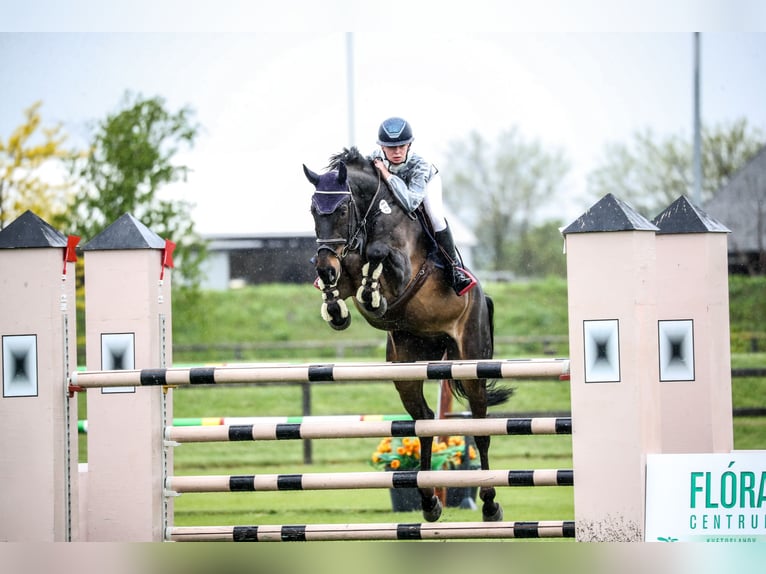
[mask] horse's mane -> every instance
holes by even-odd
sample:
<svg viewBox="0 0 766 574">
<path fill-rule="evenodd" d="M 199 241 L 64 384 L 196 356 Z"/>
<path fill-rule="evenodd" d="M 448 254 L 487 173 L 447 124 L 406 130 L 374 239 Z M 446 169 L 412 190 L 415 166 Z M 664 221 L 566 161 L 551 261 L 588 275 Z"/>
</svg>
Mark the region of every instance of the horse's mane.
<svg viewBox="0 0 766 574">
<path fill-rule="evenodd" d="M 356 147 L 352 146 L 351 148 L 344 148 L 341 152 L 331 156 L 327 168 L 331 170 L 338 168 L 342 161 L 348 167 L 356 168 L 367 172 L 372 166 L 371 159 L 361 154 L 361 153 Z"/>
</svg>

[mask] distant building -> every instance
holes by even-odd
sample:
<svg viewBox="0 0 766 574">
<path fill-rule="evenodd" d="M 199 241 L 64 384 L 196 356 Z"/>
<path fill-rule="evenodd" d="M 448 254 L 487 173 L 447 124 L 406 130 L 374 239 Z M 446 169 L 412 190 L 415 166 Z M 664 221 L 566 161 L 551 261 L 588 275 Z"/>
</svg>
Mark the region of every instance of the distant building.
<svg viewBox="0 0 766 574">
<path fill-rule="evenodd" d="M 733 175 L 727 183 L 703 207 L 707 213 L 730 229 L 732 233 L 729 238 L 729 273 L 766 274 L 766 145 L 752 159 Z"/>
<path fill-rule="evenodd" d="M 234 287 L 267 283 L 312 283 L 316 275 L 310 260 L 315 254 L 316 244 L 313 232 L 302 234 L 211 234 L 202 237 L 208 242 L 209 256 L 205 265 L 202 289 L 224 290 Z"/>
<path fill-rule="evenodd" d="M 203 234 L 202 239 L 207 241 L 209 254 L 203 273 L 202 289 L 219 290 L 266 283 L 312 283 L 316 276 L 313 265 L 310 261 L 316 251 L 315 233 L 311 230 L 304 232 L 249 234 Z M 473 248 L 476 242 L 475 238 L 469 229 L 450 218 L 450 223 L 456 243 L 464 259 L 467 266 L 471 266 Z"/>
</svg>

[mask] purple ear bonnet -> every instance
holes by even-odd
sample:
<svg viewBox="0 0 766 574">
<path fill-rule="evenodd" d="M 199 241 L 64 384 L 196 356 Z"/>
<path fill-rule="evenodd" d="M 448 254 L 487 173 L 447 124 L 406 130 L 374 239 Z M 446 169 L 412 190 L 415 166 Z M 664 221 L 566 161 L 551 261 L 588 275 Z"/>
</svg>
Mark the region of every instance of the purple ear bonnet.
<svg viewBox="0 0 766 574">
<path fill-rule="evenodd" d="M 320 175 L 315 186 L 316 190 L 312 198 L 313 205 L 317 212 L 324 215 L 333 213 L 342 202 L 350 197 L 351 193 L 344 178 L 342 182 L 339 180 L 338 171 L 330 171 L 330 172 Z"/>
</svg>

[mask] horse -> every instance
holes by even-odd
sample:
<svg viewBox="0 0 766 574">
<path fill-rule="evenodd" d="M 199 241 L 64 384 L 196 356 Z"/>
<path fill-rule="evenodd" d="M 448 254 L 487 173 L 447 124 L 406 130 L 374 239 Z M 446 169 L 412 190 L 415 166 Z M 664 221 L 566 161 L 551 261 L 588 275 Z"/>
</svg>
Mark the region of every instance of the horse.
<svg viewBox="0 0 766 574">
<path fill-rule="evenodd" d="M 310 206 L 315 226 L 317 249 L 313 259 L 317 276 L 315 284 L 322 292 L 321 315 L 332 329 L 341 330 L 349 326 L 351 318 L 345 299 L 352 297 L 356 308 L 370 326 L 387 332 L 386 361 L 405 362 L 474 359 L 491 359 L 493 354 L 494 304 L 479 284 L 461 297 L 456 295 L 445 276 L 447 269 L 424 219 L 403 209 L 370 160 L 352 146 L 331 157 L 325 173 L 317 174 L 303 164 L 304 175 L 315 188 Z M 488 407 L 504 403 L 514 390 L 484 379 L 448 381 L 449 389 L 456 398 L 467 400 L 474 418 L 486 418 Z M 433 419 L 434 415 L 423 394 L 423 381 L 394 382 L 404 408 L 414 420 Z M 501 521 L 504 514 L 493 487 L 480 486 L 483 521 Z M 442 511 L 441 501 L 432 488 L 420 488 L 422 514 L 429 523 L 438 520 Z M 489 470 L 489 436 L 475 436 L 482 469 Z M 421 469 L 431 470 L 432 440 L 421 440 Z"/>
</svg>

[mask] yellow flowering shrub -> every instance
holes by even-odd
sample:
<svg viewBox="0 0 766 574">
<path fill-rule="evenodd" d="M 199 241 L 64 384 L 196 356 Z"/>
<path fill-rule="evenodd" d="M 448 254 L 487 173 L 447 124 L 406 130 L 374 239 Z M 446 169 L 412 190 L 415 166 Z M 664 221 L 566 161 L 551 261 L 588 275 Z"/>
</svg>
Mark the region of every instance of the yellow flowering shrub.
<svg viewBox="0 0 766 574">
<path fill-rule="evenodd" d="M 385 437 L 379 443 L 376 450 L 372 453 L 370 464 L 374 467 L 382 470 L 386 469 L 395 470 L 418 470 L 420 466 L 420 452 L 421 446 L 419 437 Z M 463 436 L 450 436 L 446 442 L 433 438 L 431 470 L 441 469 L 446 464 L 452 467 L 458 467 L 462 464 L 465 447 L 465 442 Z M 473 445 L 469 445 L 468 451 L 470 460 L 476 459 L 477 454 Z"/>
</svg>

